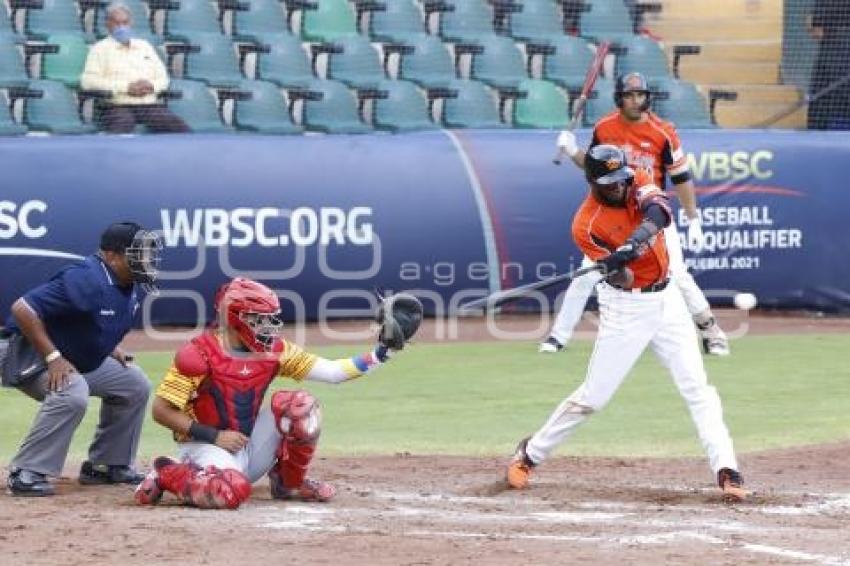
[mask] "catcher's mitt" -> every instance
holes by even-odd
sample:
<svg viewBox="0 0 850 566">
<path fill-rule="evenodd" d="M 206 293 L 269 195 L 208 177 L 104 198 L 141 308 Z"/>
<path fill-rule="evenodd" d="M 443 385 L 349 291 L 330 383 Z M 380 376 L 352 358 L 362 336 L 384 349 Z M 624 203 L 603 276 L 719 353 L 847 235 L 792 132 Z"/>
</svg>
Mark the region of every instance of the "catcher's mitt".
<svg viewBox="0 0 850 566">
<path fill-rule="evenodd" d="M 393 294 L 382 298 L 376 316 L 376 320 L 381 326 L 379 336 L 379 342 L 391 350 L 402 350 L 406 342 L 418 331 L 423 315 L 423 308 L 421 302 L 415 296 L 405 293 Z"/>
</svg>

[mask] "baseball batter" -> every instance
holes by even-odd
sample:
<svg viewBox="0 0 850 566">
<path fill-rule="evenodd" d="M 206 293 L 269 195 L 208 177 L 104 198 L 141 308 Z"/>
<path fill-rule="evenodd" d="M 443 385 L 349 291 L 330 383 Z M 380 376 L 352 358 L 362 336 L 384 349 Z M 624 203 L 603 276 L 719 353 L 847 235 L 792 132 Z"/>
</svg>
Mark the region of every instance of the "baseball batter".
<svg viewBox="0 0 850 566">
<path fill-rule="evenodd" d="M 203 508 L 236 508 L 250 496 L 252 484 L 268 472 L 272 496 L 276 499 L 326 502 L 334 496 L 335 490 L 331 484 L 307 478 L 307 472 L 316 449 L 321 427 L 321 414 L 318 401 L 305 390 L 281 390 L 272 394 L 270 406 L 261 409 L 266 390 L 277 376 L 337 384 L 359 377 L 373 370 L 387 360 L 388 350 L 403 347 L 406 332 L 399 345 L 384 340 L 372 351 L 346 359 L 328 360 L 309 353 L 282 338 L 279 299 L 270 289 L 252 280 L 237 278 L 220 289 L 215 302 L 219 321 L 217 327 L 192 340 L 177 352 L 173 364 L 156 392 L 152 418 L 172 431 L 179 447 L 179 462 L 165 457 L 156 458 L 152 471 L 136 489 L 135 497 L 138 504 L 156 504 L 167 490 L 187 504 Z"/>
<path fill-rule="evenodd" d="M 703 236 L 697 210 L 693 184 L 690 176 L 682 147 L 674 126 L 649 111 L 650 93 L 646 80 L 640 73 L 630 73 L 617 80 L 614 97 L 618 109 L 600 119 L 594 128 L 591 147 L 601 144 L 611 144 L 623 148 L 632 168 L 645 171 L 653 177 L 656 186 L 664 189 L 666 174 L 670 176 L 689 221 L 688 238 L 690 247 L 696 251 L 702 246 Z M 671 275 L 675 284 L 683 295 L 689 311 L 700 332 L 704 350 L 708 354 L 723 356 L 730 354 L 727 338 L 717 323 L 706 298 L 685 266 L 676 226 L 672 223 L 665 228 Z M 539 346 L 540 353 L 552 353 L 561 350 L 568 342 L 590 296 L 599 279 L 598 273 L 592 273 L 573 281 L 569 287 L 548 339 Z M 584 166 L 585 152 L 579 149 L 573 132 L 563 131 L 558 139 L 558 145 L 579 168 Z M 590 262 L 586 256 L 584 266 Z"/>
<path fill-rule="evenodd" d="M 521 441 L 507 471 L 507 481 L 512 488 L 526 488 L 532 470 L 541 463 L 591 415 L 605 407 L 643 351 L 649 346 L 669 372 L 687 405 L 714 474 L 727 499 L 739 501 L 747 497 L 729 433 L 723 419 L 721 401 L 714 387 L 709 385 L 697 345 L 695 329 L 688 319 L 682 294 L 670 286 L 670 258 L 664 228 L 670 224 L 672 217 L 667 196 L 652 180 L 649 172 L 628 168 L 626 154 L 618 147 L 603 144 L 591 147 L 585 158 L 585 173 L 592 189 L 575 216 L 571 230 L 576 243 L 591 260 L 598 263 L 603 279 L 599 286 L 600 326 L 584 382 L 558 406 L 545 424 L 532 436 Z"/>
</svg>

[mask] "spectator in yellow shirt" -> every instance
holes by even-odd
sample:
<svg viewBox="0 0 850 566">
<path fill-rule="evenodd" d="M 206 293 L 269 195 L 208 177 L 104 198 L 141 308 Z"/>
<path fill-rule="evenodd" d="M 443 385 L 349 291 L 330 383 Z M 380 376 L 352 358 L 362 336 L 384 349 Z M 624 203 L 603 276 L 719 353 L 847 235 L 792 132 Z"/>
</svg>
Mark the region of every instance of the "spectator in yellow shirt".
<svg viewBox="0 0 850 566">
<path fill-rule="evenodd" d="M 166 70 L 151 44 L 144 40 L 132 37 L 132 15 L 128 7 L 119 3 L 108 5 L 106 25 L 110 35 L 96 44 L 89 51 L 81 80 L 82 88 L 109 92 L 112 96 L 101 105 L 100 118 L 102 129 L 110 133 L 130 133 L 137 124 L 144 124 L 152 132 L 166 133 L 191 131 L 185 122 L 157 100 L 157 95 L 167 89 L 169 80 Z"/>
</svg>

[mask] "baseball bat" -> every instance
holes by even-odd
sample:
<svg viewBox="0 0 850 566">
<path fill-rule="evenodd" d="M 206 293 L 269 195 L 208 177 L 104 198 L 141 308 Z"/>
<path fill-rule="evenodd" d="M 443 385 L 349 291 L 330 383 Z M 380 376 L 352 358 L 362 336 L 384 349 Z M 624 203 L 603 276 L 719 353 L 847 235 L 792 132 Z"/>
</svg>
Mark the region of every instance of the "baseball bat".
<svg viewBox="0 0 850 566">
<path fill-rule="evenodd" d="M 498 291 L 480 299 L 475 300 L 465 304 L 460 307 L 460 312 L 463 313 L 479 308 L 490 309 L 505 303 L 522 298 L 534 291 L 539 291 L 576 278 L 591 272 L 602 270 L 602 264 L 595 264 L 590 266 L 574 270 L 568 273 L 553 276 L 549 278 L 504 291 Z"/>
<path fill-rule="evenodd" d="M 573 131 L 578 125 L 584 112 L 587 99 L 598 77 L 607 54 L 610 48 L 610 42 L 605 41 L 598 46 L 596 53 L 588 69 L 580 96 L 576 102 L 574 109 L 573 115 L 567 127 L 567 131 Z M 562 161 L 565 156 L 565 152 L 559 147 L 553 161 L 554 164 L 561 165 Z"/>
</svg>

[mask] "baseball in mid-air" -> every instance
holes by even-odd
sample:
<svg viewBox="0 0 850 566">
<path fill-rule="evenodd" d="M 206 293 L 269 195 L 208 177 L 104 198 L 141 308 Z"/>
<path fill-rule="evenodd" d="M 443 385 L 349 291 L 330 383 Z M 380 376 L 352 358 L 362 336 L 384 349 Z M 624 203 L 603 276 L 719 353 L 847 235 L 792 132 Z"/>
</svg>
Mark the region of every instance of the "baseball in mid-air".
<svg viewBox="0 0 850 566">
<path fill-rule="evenodd" d="M 751 293 L 739 293 L 734 296 L 733 301 L 736 308 L 743 310 L 749 310 L 753 308 L 757 305 L 757 299 L 755 295 Z"/>
</svg>

